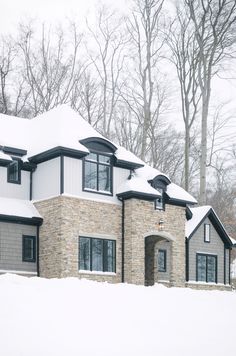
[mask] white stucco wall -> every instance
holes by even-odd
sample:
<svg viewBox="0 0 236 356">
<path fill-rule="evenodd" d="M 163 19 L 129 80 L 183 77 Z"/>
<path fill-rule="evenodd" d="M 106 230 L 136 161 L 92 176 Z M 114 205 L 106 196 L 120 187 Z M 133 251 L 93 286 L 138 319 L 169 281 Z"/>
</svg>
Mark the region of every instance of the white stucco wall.
<svg viewBox="0 0 236 356">
<path fill-rule="evenodd" d="M 29 199 L 30 181 L 30 172 L 26 171 L 21 171 L 21 184 L 19 184 L 11 183 L 7 182 L 7 167 L 0 167 L 0 196 L 3 197 L 21 199 Z"/>
<path fill-rule="evenodd" d="M 113 196 L 83 191 L 82 186 L 82 160 L 68 157 L 64 157 L 64 193 L 66 194 L 88 199 L 99 200 L 106 202 L 110 202 L 120 204 L 120 203 L 116 196 L 117 188 L 126 180 L 130 173 L 129 170 L 116 167 L 113 167 Z"/>
<path fill-rule="evenodd" d="M 60 158 L 59 157 L 37 164 L 37 168 L 33 174 L 32 179 L 32 200 L 38 200 L 48 198 L 54 196 L 60 195 Z"/>
</svg>

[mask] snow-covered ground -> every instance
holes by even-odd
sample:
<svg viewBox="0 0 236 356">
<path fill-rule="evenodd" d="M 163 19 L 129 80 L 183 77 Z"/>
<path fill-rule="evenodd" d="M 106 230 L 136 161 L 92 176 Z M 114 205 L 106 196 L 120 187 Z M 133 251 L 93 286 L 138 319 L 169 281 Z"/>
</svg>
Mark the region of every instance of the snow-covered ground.
<svg viewBox="0 0 236 356">
<path fill-rule="evenodd" d="M 48 280 L 39 278 L 26 278 L 8 274 L 0 276 L 0 356 L 136 356 L 236 356 L 236 292 L 196 291 L 188 289 L 169 288 L 159 285 L 152 287 L 143 287 L 123 284 L 113 285 L 80 280 L 73 278 Z"/>
</svg>

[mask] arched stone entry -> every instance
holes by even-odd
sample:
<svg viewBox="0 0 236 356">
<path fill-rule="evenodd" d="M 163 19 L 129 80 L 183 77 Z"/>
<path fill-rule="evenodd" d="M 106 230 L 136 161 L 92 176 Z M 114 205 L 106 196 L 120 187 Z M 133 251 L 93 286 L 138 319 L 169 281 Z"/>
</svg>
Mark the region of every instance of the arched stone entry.
<svg viewBox="0 0 236 356">
<path fill-rule="evenodd" d="M 154 285 L 157 281 L 164 281 L 169 282 L 170 278 L 171 270 L 172 248 L 172 243 L 174 240 L 170 234 L 161 232 L 153 232 L 145 236 L 145 285 L 148 286 Z M 161 250 L 165 256 L 165 271 L 158 271 L 158 251 Z"/>
</svg>

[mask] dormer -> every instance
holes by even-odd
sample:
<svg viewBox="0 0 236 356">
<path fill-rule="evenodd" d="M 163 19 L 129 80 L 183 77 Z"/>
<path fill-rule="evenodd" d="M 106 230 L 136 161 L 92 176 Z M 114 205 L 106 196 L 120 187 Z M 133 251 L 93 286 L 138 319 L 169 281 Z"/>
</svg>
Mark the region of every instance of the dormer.
<svg viewBox="0 0 236 356">
<path fill-rule="evenodd" d="M 153 179 L 150 181 L 149 182 L 152 186 L 154 188 L 162 195 L 156 199 L 155 202 L 155 209 L 160 210 L 164 210 L 165 208 L 165 204 L 167 196 L 166 195 L 167 187 L 171 182 L 167 176 L 163 175 L 159 174 L 161 175 L 158 175 Z"/>
</svg>

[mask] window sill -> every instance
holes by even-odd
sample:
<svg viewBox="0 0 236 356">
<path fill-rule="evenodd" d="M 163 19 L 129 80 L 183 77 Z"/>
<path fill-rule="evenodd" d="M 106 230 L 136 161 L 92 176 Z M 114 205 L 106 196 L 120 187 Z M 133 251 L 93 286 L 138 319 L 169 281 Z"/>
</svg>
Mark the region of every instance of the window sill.
<svg viewBox="0 0 236 356">
<path fill-rule="evenodd" d="M 206 285 L 221 286 L 230 286 L 230 284 L 226 284 L 220 283 L 211 282 L 195 281 L 188 281 L 185 283 L 190 284 L 200 285 L 204 285 L 208 286 Z"/>
<path fill-rule="evenodd" d="M 103 195 L 109 196 L 113 196 L 113 193 L 111 192 L 104 191 L 100 190 L 100 191 L 92 189 L 86 188 L 84 188 L 83 191 L 86 192 L 98 194 Z"/>
<path fill-rule="evenodd" d="M 109 272 L 95 271 L 83 270 L 79 270 L 79 273 L 84 274 L 99 275 L 115 276 L 117 274 L 114 272 Z"/>
</svg>

